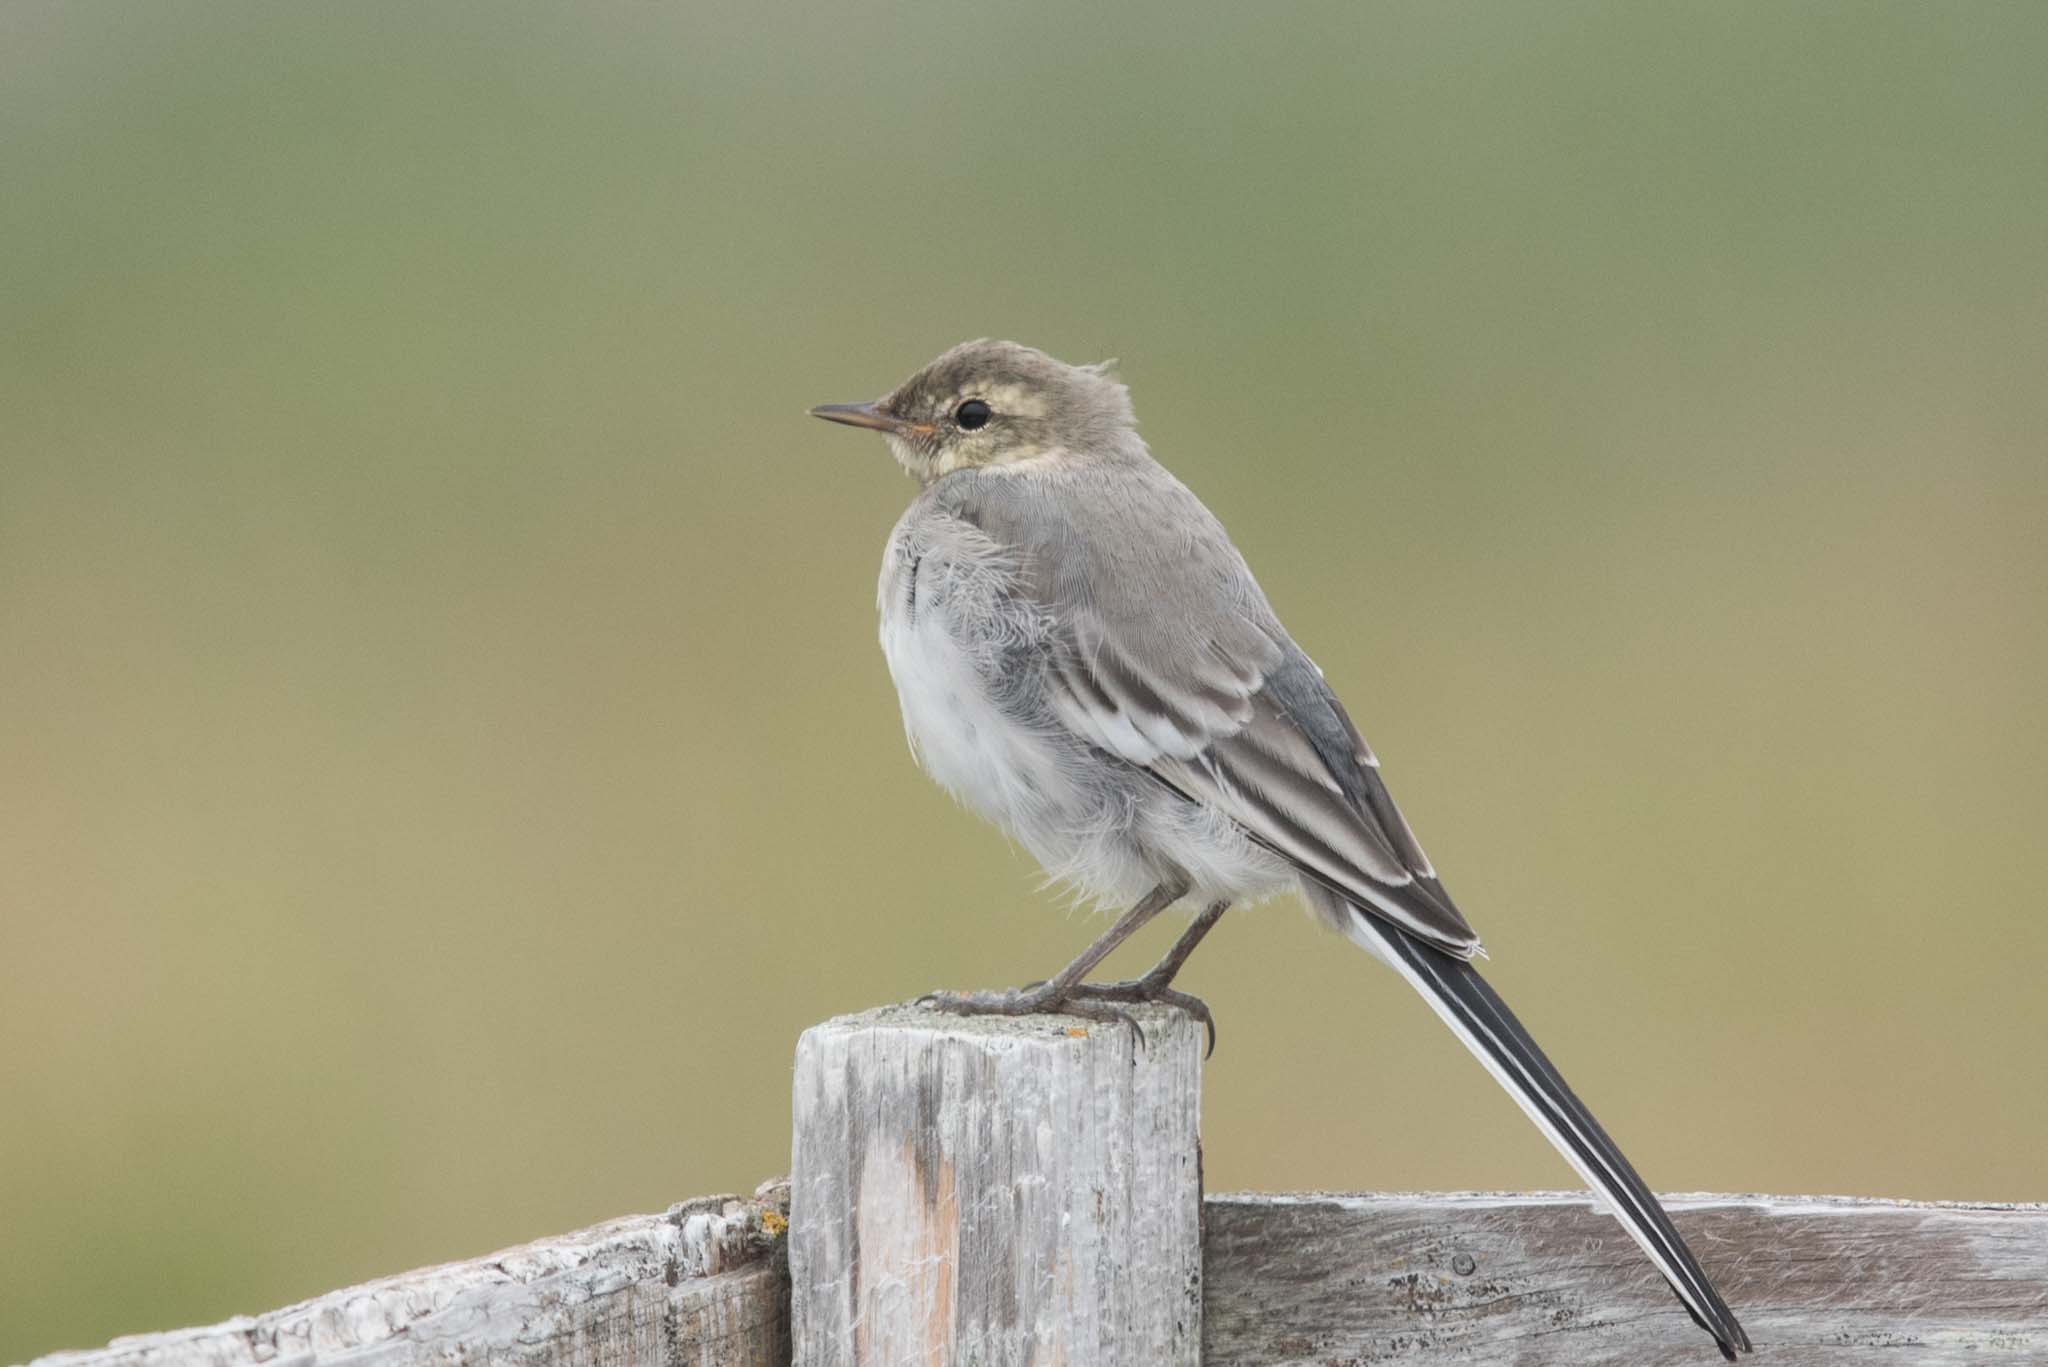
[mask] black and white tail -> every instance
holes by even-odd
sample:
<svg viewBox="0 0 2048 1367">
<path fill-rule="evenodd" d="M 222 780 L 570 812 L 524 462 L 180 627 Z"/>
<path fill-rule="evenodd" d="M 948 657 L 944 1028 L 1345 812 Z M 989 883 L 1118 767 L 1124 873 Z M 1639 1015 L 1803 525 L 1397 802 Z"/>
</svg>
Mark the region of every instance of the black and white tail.
<svg viewBox="0 0 2048 1367">
<path fill-rule="evenodd" d="M 1715 1338 L 1724 1357 L 1731 1361 L 1751 1347 L 1749 1339 L 1650 1190 L 1493 989 L 1469 963 L 1424 944 L 1371 914 L 1349 907 L 1345 935 L 1395 968 L 1414 986 L 1596 1192 L 1602 1193 L 1625 1228 L 1659 1269 L 1695 1322 Z"/>
</svg>

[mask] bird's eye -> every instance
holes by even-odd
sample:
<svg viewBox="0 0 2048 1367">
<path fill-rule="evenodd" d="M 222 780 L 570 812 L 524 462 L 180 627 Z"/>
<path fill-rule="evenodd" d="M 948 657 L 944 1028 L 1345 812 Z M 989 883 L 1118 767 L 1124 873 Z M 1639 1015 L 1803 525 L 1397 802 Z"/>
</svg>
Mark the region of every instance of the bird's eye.
<svg viewBox="0 0 2048 1367">
<path fill-rule="evenodd" d="M 992 417 L 992 410 L 988 404 L 978 399 L 969 399 L 959 405 L 954 414 L 954 420 L 957 426 L 963 430 L 971 431 L 976 430 L 986 425 Z"/>
</svg>

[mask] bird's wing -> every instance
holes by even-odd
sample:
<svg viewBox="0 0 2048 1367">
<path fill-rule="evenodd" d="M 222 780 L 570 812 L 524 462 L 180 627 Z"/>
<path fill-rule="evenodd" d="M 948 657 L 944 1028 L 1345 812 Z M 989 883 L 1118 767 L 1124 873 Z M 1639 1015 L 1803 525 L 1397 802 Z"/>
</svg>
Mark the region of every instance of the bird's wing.
<svg viewBox="0 0 2048 1367">
<path fill-rule="evenodd" d="M 1307 895 L 1328 922 L 1396 969 L 1423 996 L 1611 1209 L 1658 1268 L 1686 1309 L 1731 1361 L 1751 1344 L 1739 1322 L 1649 1188 L 1517 1019 L 1469 962 L 1479 942 L 1441 886 L 1378 775 L 1376 760 L 1315 666 L 1284 634 L 1266 635 L 1273 649 L 1259 653 L 1241 629 L 1259 617 L 1218 615 L 1221 605 L 1211 601 L 1203 616 L 1239 644 L 1224 651 L 1208 636 L 1202 649 L 1172 651 L 1095 613 L 1081 612 L 1054 654 L 1055 707 L 1065 724 L 1189 796 L 1225 811 L 1256 840 L 1292 861 L 1312 881 Z M 1137 639 L 1156 653 L 1140 656 Z"/>
<path fill-rule="evenodd" d="M 1067 612 L 1051 666 L 1054 712 L 1065 725 L 1094 744 L 1149 771 L 1182 794 L 1222 810 L 1258 842 L 1289 860 L 1311 878 L 1440 949 L 1466 959 L 1479 950 L 1479 940 L 1449 897 L 1380 778 L 1377 760 L 1313 663 L 1279 630 L 1217 601 L 1207 634 L 1187 636 L 1125 629 L 1098 611 Z"/>
<path fill-rule="evenodd" d="M 1298 866 L 1305 875 L 1443 951 L 1469 959 L 1480 942 L 1448 896 L 1377 774 L 1377 761 L 1314 665 L 1289 638 L 1224 529 L 1186 487 L 1148 459 L 1041 478 L 1001 470 L 961 472 L 927 492 L 1016 556 L 1014 591 L 1031 599 L 1045 625 L 1051 709 L 1057 721 L 1099 749 L 1140 767 L 1177 791 L 1228 814 L 1256 841 Z"/>
<path fill-rule="evenodd" d="M 1308 898 L 1332 925 L 1399 971 L 1445 1020 L 1570 1162 L 1608 1201 L 1696 1321 L 1711 1332 L 1730 1361 L 1751 1344 L 1651 1191 L 1469 960 L 1479 947 L 1380 781 L 1376 760 L 1317 669 L 1285 633 L 1221 528 L 1176 481 L 1140 472 L 1138 487 L 1064 492 L 1057 510 L 1030 509 L 1031 485 L 975 508 L 1021 556 L 1013 590 L 1029 595 L 1047 627 L 1051 707 L 1060 724 L 1186 795 L 1228 813 L 1250 836 L 1303 870 Z"/>
</svg>

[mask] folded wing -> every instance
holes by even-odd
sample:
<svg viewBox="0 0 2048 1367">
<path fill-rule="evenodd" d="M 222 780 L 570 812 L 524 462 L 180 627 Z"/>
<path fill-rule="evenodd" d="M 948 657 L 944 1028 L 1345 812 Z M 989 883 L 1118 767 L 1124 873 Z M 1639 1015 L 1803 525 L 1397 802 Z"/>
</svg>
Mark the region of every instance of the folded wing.
<svg viewBox="0 0 2048 1367">
<path fill-rule="evenodd" d="M 1282 633 L 1243 613 L 1207 616 L 1212 631 L 1198 638 L 1137 637 L 1092 612 L 1063 613 L 1068 629 L 1053 662 L 1054 711 L 1062 723 L 1097 746 L 1149 771 L 1186 796 L 1226 812 L 1257 841 L 1300 867 L 1307 876 L 1442 950 L 1468 959 L 1480 943 L 1450 899 L 1378 776 L 1376 759 L 1310 659 Z"/>
</svg>

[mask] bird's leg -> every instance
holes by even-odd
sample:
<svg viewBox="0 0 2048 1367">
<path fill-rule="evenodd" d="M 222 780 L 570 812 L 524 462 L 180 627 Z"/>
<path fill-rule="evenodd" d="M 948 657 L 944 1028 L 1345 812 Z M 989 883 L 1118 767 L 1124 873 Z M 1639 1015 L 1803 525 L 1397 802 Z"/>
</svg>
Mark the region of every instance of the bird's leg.
<svg viewBox="0 0 2048 1367">
<path fill-rule="evenodd" d="M 1163 988 L 1170 984 L 1198 944 L 1217 923 L 1230 904 L 1226 899 L 1210 905 L 1190 924 L 1165 956 L 1145 975 L 1142 981 Z"/>
<path fill-rule="evenodd" d="M 1160 961 L 1141 978 L 1112 983 L 1076 983 L 1070 990 L 1073 996 L 1084 1000 L 1126 1002 L 1158 1002 L 1172 1005 L 1188 1012 L 1203 1023 L 1208 1033 L 1208 1052 L 1213 1054 L 1217 1033 L 1212 1013 L 1200 998 L 1171 989 L 1170 984 L 1194 949 L 1219 920 L 1231 903 L 1227 901 L 1218 901 L 1209 906 L 1194 920 Z"/>
<path fill-rule="evenodd" d="M 1071 1015 L 1130 1024 L 1142 1041 L 1143 1035 L 1130 1015 L 1105 1001 L 1081 1000 L 1076 991 L 1087 974 L 1122 942 L 1187 892 L 1186 879 L 1175 879 L 1156 886 L 1053 978 L 1024 988 L 974 993 L 932 993 L 920 999 L 920 1004 L 952 1014 L 967 1015 L 986 1014 L 1021 1015 L 1045 1013 Z"/>
</svg>

